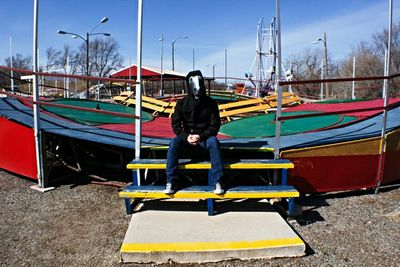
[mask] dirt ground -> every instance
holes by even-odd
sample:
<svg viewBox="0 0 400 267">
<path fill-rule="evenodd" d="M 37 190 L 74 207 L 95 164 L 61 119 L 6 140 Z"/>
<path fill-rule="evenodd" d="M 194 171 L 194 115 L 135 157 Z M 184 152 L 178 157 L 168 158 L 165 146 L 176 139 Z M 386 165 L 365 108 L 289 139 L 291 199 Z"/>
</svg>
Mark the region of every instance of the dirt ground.
<svg viewBox="0 0 400 267">
<path fill-rule="evenodd" d="M 118 188 L 94 184 L 75 185 L 71 184 L 62 185 L 55 190 L 43 194 L 29 188 L 34 182 L 0 170 L 0 266 L 144 266 L 136 264 L 123 264 L 119 262 L 119 250 L 131 216 L 125 214 L 124 201 L 118 198 Z M 290 223 L 307 244 L 307 255 L 300 258 L 264 259 L 244 261 L 234 260 L 207 264 L 207 266 L 383 266 L 400 266 L 400 190 L 398 186 L 383 190 L 380 194 L 375 195 L 368 191 L 319 195 L 305 198 L 301 200 L 304 212 L 303 218 Z M 201 266 L 198 264 L 188 265 L 168 263 L 167 266 Z"/>
</svg>

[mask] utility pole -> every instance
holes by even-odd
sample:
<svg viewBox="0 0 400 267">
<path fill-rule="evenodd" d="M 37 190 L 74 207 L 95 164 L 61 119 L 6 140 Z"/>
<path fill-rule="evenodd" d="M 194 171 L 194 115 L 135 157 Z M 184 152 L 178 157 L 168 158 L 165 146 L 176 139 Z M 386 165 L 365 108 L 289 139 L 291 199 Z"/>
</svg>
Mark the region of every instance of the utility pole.
<svg viewBox="0 0 400 267">
<path fill-rule="evenodd" d="M 322 71 L 326 72 L 324 74 L 325 79 L 327 79 L 329 78 L 328 71 L 328 59 L 327 42 L 326 33 L 325 31 L 322 39 L 320 38 L 313 42 L 313 44 L 317 44 L 320 42 L 322 42 L 324 47 L 324 59 L 323 57 L 324 65 L 324 70 Z M 329 91 L 328 84 L 325 84 L 325 99 L 327 99 L 329 94 Z"/>
<path fill-rule="evenodd" d="M 12 67 L 13 69 L 13 60 L 12 43 L 12 37 L 10 35 L 10 59 L 11 75 L 11 79 L 10 77 L 11 83 L 11 91 L 13 95 L 14 93 L 14 77 Z"/>
<path fill-rule="evenodd" d="M 186 39 L 190 37 L 187 36 L 181 36 L 177 38 L 173 41 L 172 41 L 171 45 L 172 51 L 172 69 L 174 72 L 175 68 L 175 44 L 177 40 L 182 39 Z M 176 94 L 175 81 L 174 79 L 173 84 L 173 92 L 174 96 Z"/>
<path fill-rule="evenodd" d="M 93 33 L 93 32 L 99 25 L 107 22 L 108 18 L 107 17 L 103 17 L 100 21 L 91 31 L 86 33 L 86 38 L 78 34 L 61 30 L 56 31 L 59 34 L 65 34 L 72 35 L 72 38 L 77 39 L 75 38 L 79 38 L 81 39 L 85 42 L 86 48 L 86 76 L 90 76 L 89 67 L 89 51 L 90 39 L 89 41 L 90 36 L 95 35 L 103 35 L 108 37 L 112 35 L 109 33 Z M 86 95 L 89 100 L 89 89 L 90 83 L 89 79 L 86 79 Z"/>
<path fill-rule="evenodd" d="M 165 41 L 164 37 L 163 33 L 162 33 L 160 41 L 161 43 L 161 48 L 160 71 L 161 72 L 160 75 L 160 93 L 159 91 L 160 96 L 163 96 L 164 95 L 163 88 L 163 49 L 164 39 Z"/>
<path fill-rule="evenodd" d="M 193 65 L 192 70 L 195 70 L 195 50 L 193 47 L 192 53 L 192 57 Z"/>
<path fill-rule="evenodd" d="M 226 90 L 228 86 L 227 83 L 227 49 L 225 49 L 225 88 Z"/>
<path fill-rule="evenodd" d="M 327 45 L 326 32 L 324 32 L 324 37 L 323 41 L 324 47 L 324 57 L 325 73 L 325 78 L 327 79 L 329 78 L 328 71 L 328 64 Z M 327 83 L 325 87 L 326 93 L 326 98 L 328 98 L 329 92 L 329 87 Z"/>
</svg>

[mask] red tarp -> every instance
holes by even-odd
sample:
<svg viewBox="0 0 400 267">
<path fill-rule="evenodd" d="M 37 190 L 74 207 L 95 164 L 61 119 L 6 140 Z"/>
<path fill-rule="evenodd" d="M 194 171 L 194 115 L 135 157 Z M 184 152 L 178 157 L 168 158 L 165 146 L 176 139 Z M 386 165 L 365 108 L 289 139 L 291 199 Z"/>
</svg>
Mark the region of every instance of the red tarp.
<svg viewBox="0 0 400 267">
<path fill-rule="evenodd" d="M 383 107 L 383 99 L 373 99 L 375 100 L 370 100 L 355 102 L 323 104 L 317 103 L 308 103 L 304 104 L 294 107 L 286 109 L 285 111 L 312 111 L 331 112 L 352 109 L 358 109 L 378 107 Z M 377 114 L 383 111 L 379 110 L 372 110 L 370 111 L 356 112 L 348 113 L 344 115 L 350 116 L 354 116 L 360 119 L 363 119 Z M 389 104 L 391 104 L 400 101 L 400 98 L 392 98 L 389 100 Z"/>
</svg>

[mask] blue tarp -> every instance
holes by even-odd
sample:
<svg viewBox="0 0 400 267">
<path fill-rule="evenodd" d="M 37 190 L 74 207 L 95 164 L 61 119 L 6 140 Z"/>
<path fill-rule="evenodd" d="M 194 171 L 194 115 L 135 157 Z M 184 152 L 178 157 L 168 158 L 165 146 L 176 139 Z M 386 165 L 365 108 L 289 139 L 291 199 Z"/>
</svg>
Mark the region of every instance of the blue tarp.
<svg viewBox="0 0 400 267">
<path fill-rule="evenodd" d="M 360 122 L 340 128 L 328 130 L 290 135 L 281 137 L 280 149 L 308 147 L 366 138 L 380 136 L 382 127 L 382 114 L 380 114 Z M 130 149 L 134 149 L 134 135 L 107 130 L 91 126 L 80 124 L 46 114 L 41 113 L 41 117 L 40 126 L 42 131 L 54 134 L 97 143 L 121 147 Z M 9 98 L 0 99 L 0 116 L 19 123 L 28 127 L 33 128 L 33 113 L 32 109 L 24 105 L 15 99 Z M 269 138 L 245 138 L 225 139 L 220 141 L 223 147 L 269 148 L 274 148 L 275 142 L 275 138 L 271 137 Z M 387 132 L 400 127 L 400 107 L 388 111 L 387 126 Z M 142 146 L 163 146 L 168 145 L 169 139 L 142 137 Z"/>
</svg>

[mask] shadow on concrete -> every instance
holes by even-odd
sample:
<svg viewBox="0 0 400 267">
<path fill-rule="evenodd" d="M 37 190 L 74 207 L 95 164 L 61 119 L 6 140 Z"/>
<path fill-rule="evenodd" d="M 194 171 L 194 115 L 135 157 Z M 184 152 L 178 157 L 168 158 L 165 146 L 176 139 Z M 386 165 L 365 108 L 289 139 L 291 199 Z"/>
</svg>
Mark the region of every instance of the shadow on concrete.
<svg viewBox="0 0 400 267">
<path fill-rule="evenodd" d="M 180 200 L 171 199 L 167 200 L 163 199 L 152 199 L 150 200 L 143 201 L 141 208 L 137 211 L 142 212 L 148 210 L 171 211 L 191 212 L 194 211 L 204 211 L 204 213 L 207 213 L 207 200 L 186 200 L 178 199 Z M 214 205 L 215 215 L 230 212 L 277 212 L 268 202 L 260 200 L 254 199 L 224 199 L 222 200 L 216 200 Z"/>
</svg>

